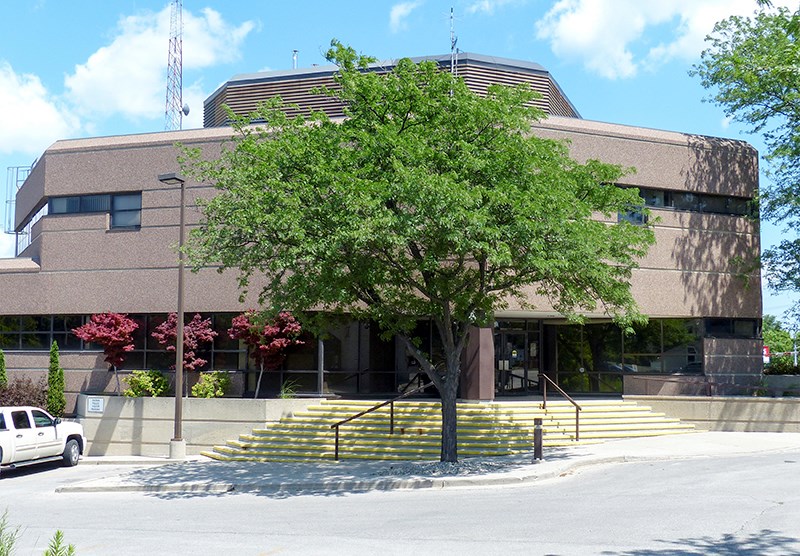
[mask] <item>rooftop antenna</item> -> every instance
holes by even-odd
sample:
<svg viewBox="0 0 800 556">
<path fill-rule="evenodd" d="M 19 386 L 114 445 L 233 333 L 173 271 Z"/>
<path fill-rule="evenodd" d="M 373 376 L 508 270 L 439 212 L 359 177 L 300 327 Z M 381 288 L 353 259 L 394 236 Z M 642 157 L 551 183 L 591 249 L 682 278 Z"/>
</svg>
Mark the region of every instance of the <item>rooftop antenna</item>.
<svg viewBox="0 0 800 556">
<path fill-rule="evenodd" d="M 182 34 L 183 30 L 182 19 L 182 0 L 172 0 L 171 4 L 170 27 L 170 33 L 168 53 L 167 82 L 165 116 L 165 130 L 182 130 L 182 116 L 189 114 L 189 106 L 182 103 Z"/>
<path fill-rule="evenodd" d="M 457 60 L 458 50 L 456 46 L 458 40 L 454 30 L 454 10 L 451 6 L 450 13 L 450 32 L 451 54 L 450 69 L 452 75 L 457 76 L 457 66 L 456 64 Z"/>
<path fill-rule="evenodd" d="M 296 49 L 295 48 L 292 52 L 292 69 L 297 69 L 298 59 L 298 52 L 300 52 Z"/>
</svg>

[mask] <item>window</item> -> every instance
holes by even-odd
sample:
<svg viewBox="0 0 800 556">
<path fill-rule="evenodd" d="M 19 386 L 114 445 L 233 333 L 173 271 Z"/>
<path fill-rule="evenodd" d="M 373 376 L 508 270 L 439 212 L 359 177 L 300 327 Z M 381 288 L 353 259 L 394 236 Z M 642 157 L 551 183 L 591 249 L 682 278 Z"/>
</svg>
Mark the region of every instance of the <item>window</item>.
<svg viewBox="0 0 800 556">
<path fill-rule="evenodd" d="M 116 195 L 112 198 L 111 216 L 111 228 L 138 228 L 141 224 L 141 193 L 134 193 L 136 194 Z"/>
<path fill-rule="evenodd" d="M 0 413 L 0 431 L 8 429 L 7 428 L 5 423 L 5 419 L 4 414 Z"/>
<path fill-rule="evenodd" d="M 705 333 L 707 337 L 722 338 L 755 339 L 759 337 L 759 323 L 757 319 L 708 318 L 705 321 Z"/>
<path fill-rule="evenodd" d="M 110 228 L 139 228 L 141 224 L 141 192 L 133 193 L 87 195 L 60 197 L 54 197 L 49 200 L 49 214 L 83 214 L 109 212 L 111 217 Z"/>
<path fill-rule="evenodd" d="M 37 315 L 35 316 L 0 316 L 0 349 L 19 350 L 48 350 L 54 340 L 61 350 L 81 350 L 81 340 L 74 336 L 71 331 L 83 324 L 83 317 L 79 315 Z"/>
<path fill-rule="evenodd" d="M 16 429 L 30 429 L 31 427 L 30 421 L 28 415 L 26 411 L 12 411 L 12 420 Z"/>
<path fill-rule="evenodd" d="M 639 188 L 639 193 L 646 206 L 661 209 L 665 208 L 683 211 L 736 216 L 753 216 L 757 214 L 753 200 L 747 198 L 691 192 L 666 190 L 647 188 Z M 641 216 L 638 222 L 630 217 L 620 215 L 620 220 L 625 220 L 637 223 L 643 223 Z"/>
<path fill-rule="evenodd" d="M 39 410 L 32 410 L 32 414 L 35 426 L 38 428 L 53 426 L 53 422 L 49 416 L 43 412 Z"/>
</svg>

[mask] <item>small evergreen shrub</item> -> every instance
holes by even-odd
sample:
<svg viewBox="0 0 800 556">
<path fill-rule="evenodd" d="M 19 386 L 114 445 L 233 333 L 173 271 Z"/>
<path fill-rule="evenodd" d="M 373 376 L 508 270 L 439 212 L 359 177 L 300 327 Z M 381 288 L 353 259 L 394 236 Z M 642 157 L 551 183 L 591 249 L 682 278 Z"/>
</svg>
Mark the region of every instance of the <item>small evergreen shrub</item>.
<svg viewBox="0 0 800 556">
<path fill-rule="evenodd" d="M 6 388 L 8 384 L 8 379 L 6 367 L 4 351 L 0 350 L 0 390 Z"/>
<path fill-rule="evenodd" d="M 169 389 L 169 383 L 167 379 L 161 371 L 153 370 L 141 371 L 134 371 L 130 375 L 122 379 L 128 384 L 128 388 L 123 392 L 126 397 L 158 397 L 166 395 Z"/>
<path fill-rule="evenodd" d="M 231 381 L 226 372 L 219 371 L 201 373 L 199 380 L 191 389 L 192 396 L 199 398 L 215 398 L 222 397 L 230 386 Z"/>
<path fill-rule="evenodd" d="M 60 366 L 60 357 L 57 342 L 53 341 L 50 351 L 50 361 L 48 373 L 48 382 L 46 403 L 48 411 L 55 417 L 62 417 L 66 406 L 64 369 Z"/>
<path fill-rule="evenodd" d="M 24 406 L 47 407 L 47 400 L 46 385 L 43 379 L 35 382 L 29 377 L 21 377 L 10 381 L 7 387 L 0 390 L 0 406 Z"/>
</svg>

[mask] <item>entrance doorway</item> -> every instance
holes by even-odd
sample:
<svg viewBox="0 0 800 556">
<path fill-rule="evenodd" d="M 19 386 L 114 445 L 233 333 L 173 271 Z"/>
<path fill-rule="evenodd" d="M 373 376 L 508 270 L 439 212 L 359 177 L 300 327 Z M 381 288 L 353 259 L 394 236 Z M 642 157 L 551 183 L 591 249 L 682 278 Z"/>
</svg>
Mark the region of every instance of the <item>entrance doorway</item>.
<svg viewBox="0 0 800 556">
<path fill-rule="evenodd" d="M 538 379 L 540 356 L 540 321 L 498 321 L 494 335 L 495 351 L 495 392 L 497 396 L 533 394 L 539 392 Z"/>
</svg>

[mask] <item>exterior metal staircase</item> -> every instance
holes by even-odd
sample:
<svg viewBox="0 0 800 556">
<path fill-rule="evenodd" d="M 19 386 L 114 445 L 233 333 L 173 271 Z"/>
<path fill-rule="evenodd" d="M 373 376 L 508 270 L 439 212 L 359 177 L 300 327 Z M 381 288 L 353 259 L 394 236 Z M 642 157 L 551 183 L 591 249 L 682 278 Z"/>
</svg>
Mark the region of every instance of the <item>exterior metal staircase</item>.
<svg viewBox="0 0 800 556">
<path fill-rule="evenodd" d="M 575 408 L 566 401 L 548 401 L 545 411 L 537 401 L 524 402 L 463 402 L 458 404 L 458 448 L 460 457 L 497 456 L 533 450 L 534 418 L 543 418 L 543 446 L 575 445 Z M 334 432 L 330 426 L 376 404 L 371 401 L 323 400 L 276 423 L 250 432 L 201 454 L 220 461 L 305 461 L 334 460 Z M 437 460 L 440 452 L 441 416 L 439 401 L 398 401 L 394 407 L 394 434 L 390 434 L 390 410 L 387 406 L 340 427 L 339 459 L 410 460 Z M 695 430 L 693 426 L 665 416 L 637 403 L 617 400 L 581 400 L 580 445 L 610 439 L 686 433 Z"/>
</svg>

